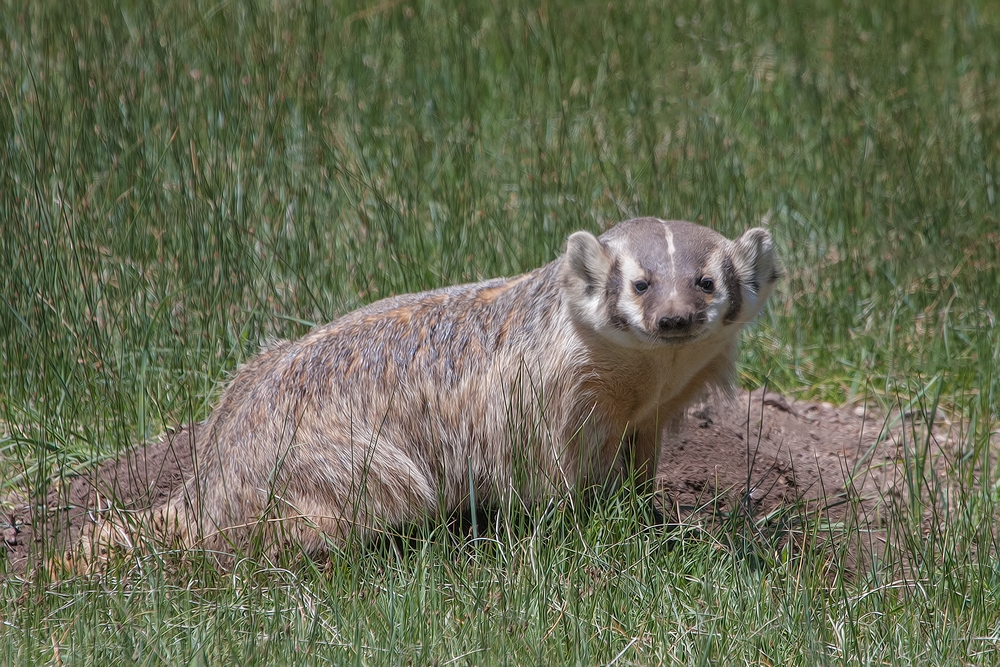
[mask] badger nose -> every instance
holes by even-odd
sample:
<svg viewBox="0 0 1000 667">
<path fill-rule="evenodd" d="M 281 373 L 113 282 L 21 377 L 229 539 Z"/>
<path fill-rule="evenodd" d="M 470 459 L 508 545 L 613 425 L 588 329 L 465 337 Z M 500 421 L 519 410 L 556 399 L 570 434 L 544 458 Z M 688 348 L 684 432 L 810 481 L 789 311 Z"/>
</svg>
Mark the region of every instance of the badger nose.
<svg viewBox="0 0 1000 667">
<path fill-rule="evenodd" d="M 693 313 L 686 316 L 677 315 L 661 317 L 658 321 L 658 328 L 661 333 L 684 332 L 688 330 L 692 327 L 694 320 Z"/>
</svg>

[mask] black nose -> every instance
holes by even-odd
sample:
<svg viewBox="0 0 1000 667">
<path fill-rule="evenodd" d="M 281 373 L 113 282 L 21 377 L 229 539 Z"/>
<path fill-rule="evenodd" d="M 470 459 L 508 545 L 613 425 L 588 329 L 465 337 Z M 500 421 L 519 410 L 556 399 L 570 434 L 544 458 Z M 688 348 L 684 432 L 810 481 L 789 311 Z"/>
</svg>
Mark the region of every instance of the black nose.
<svg viewBox="0 0 1000 667">
<path fill-rule="evenodd" d="M 663 316 L 658 321 L 658 328 L 661 333 L 678 332 L 683 332 L 688 330 L 692 327 L 694 320 L 693 313 L 686 316 L 675 315 L 677 316 Z"/>
</svg>

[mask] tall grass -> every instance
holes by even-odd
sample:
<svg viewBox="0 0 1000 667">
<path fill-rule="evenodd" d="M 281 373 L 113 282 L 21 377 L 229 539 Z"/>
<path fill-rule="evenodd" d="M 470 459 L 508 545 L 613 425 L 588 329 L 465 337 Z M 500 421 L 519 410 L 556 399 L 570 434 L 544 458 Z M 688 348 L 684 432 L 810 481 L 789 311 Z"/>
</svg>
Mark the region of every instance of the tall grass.
<svg viewBox="0 0 1000 667">
<path fill-rule="evenodd" d="M 919 455 L 927 443 L 914 436 L 908 470 L 912 503 L 933 503 L 931 524 L 904 524 L 898 557 L 918 562 L 912 579 L 898 582 L 892 562 L 855 582 L 831 576 L 828 555 L 758 550 L 764 559 L 697 531 L 678 537 L 645 530 L 633 514 L 611 506 L 583 520 L 556 506 L 526 535 L 470 547 L 441 531 L 412 549 L 367 552 L 317 569 L 299 561 L 282 570 L 246 560 L 225 575 L 210 568 L 177 569 L 143 558 L 121 564 L 120 579 L 6 579 L 0 586 L 0 660 L 7 664 L 145 662 L 634 663 L 994 662 L 999 632 L 995 455 L 990 446 L 1000 395 L 1000 208 L 1000 9 L 988 2 L 600 2 L 169 3 L 0 1 L 0 439 L 0 490 L 42 484 L 53 475 L 113 454 L 176 423 L 205 417 L 227 374 L 269 338 L 301 336 L 311 325 L 386 295 L 523 271 L 554 258 L 573 229 L 597 230 L 639 213 L 696 220 L 731 236 L 767 218 L 790 274 L 743 348 L 741 381 L 820 399 L 905 404 L 920 396 L 962 417 L 966 426 L 944 480 Z"/>
</svg>

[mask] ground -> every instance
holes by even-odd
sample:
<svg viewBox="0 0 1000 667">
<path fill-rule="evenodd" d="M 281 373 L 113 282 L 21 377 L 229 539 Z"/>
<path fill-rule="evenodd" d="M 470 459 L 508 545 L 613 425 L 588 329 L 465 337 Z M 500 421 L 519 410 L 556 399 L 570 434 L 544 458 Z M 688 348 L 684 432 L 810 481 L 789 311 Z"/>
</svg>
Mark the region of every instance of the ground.
<svg viewBox="0 0 1000 667">
<path fill-rule="evenodd" d="M 796 401 L 772 392 L 740 392 L 733 398 L 720 397 L 691 409 L 676 431 L 665 437 L 658 476 L 665 517 L 672 524 L 710 526 L 737 513 L 754 520 L 746 525 L 759 528 L 791 514 L 819 512 L 832 523 L 858 520 L 864 530 L 848 531 L 856 543 L 851 546 L 853 562 L 866 562 L 883 550 L 887 513 L 894 505 L 914 440 L 927 443 L 934 459 L 951 445 L 953 425 L 939 414 L 928 438 L 919 414 L 879 411 L 869 406 L 835 407 L 828 403 Z M 174 431 L 115 460 L 109 460 L 90 472 L 55 483 L 35 513 L 27 499 L 11 496 L 4 500 L 3 536 L 11 572 L 23 572 L 48 539 L 60 544 L 71 543 L 109 511 L 137 512 L 160 505 L 192 469 L 191 433 L 195 426 Z"/>
</svg>

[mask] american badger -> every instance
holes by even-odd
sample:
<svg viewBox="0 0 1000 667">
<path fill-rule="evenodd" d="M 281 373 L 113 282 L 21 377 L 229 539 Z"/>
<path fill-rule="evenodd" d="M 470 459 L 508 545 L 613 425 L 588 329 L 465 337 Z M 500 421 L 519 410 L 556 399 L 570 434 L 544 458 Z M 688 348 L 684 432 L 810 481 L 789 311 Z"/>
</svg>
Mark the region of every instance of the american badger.
<svg viewBox="0 0 1000 667">
<path fill-rule="evenodd" d="M 582 230 L 569 236 L 565 253 L 549 264 L 523 275 L 387 298 L 317 328 L 300 340 L 274 345 L 238 370 L 201 432 L 196 473 L 157 515 L 157 522 L 190 544 L 230 550 L 256 533 L 293 540 L 312 552 L 458 508 L 472 498 L 495 502 L 513 498 L 528 504 L 571 490 L 619 483 L 630 475 L 647 484 L 655 474 L 663 428 L 708 388 L 727 388 L 732 381 L 738 331 L 760 311 L 781 271 L 769 232 L 753 228 L 734 241 L 693 223 L 644 218 L 620 223 L 598 238 Z"/>
</svg>

